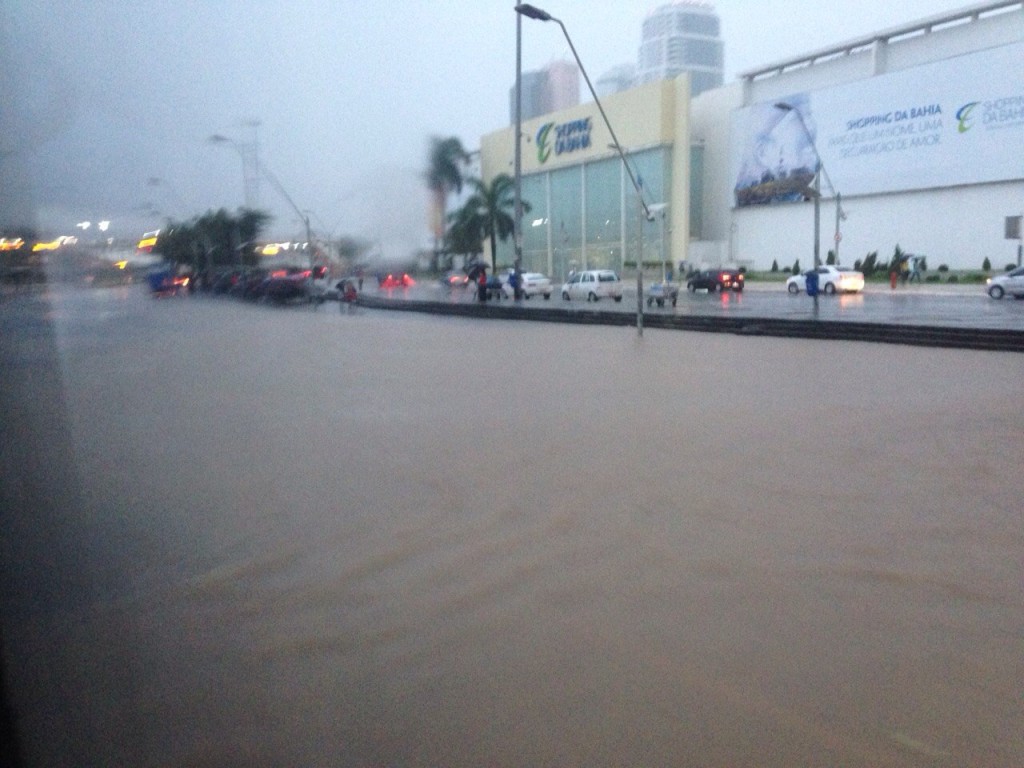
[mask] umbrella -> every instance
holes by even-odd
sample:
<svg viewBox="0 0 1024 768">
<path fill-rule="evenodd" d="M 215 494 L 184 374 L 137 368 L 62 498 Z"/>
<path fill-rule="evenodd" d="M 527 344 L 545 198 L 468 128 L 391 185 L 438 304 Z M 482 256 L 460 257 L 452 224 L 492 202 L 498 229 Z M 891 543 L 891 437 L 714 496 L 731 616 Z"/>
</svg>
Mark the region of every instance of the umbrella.
<svg viewBox="0 0 1024 768">
<path fill-rule="evenodd" d="M 471 264 L 467 271 L 467 275 L 470 281 L 476 282 L 478 280 L 481 273 L 485 273 L 487 268 L 484 264 L 478 262 Z"/>
</svg>

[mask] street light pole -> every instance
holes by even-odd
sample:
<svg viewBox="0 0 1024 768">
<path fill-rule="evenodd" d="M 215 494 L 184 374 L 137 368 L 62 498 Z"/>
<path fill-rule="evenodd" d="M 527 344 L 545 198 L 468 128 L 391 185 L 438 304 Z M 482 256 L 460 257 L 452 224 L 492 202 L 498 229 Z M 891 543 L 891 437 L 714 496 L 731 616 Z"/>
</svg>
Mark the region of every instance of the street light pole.
<svg viewBox="0 0 1024 768">
<path fill-rule="evenodd" d="M 840 265 L 839 253 L 839 249 L 841 237 L 840 226 L 840 222 L 843 215 L 841 207 L 841 196 L 837 191 L 836 196 L 836 213 L 834 239 L 834 250 L 833 250 L 836 266 Z"/>
<path fill-rule="evenodd" d="M 244 198 L 246 208 L 252 210 L 256 204 L 254 196 L 256 194 L 253 185 L 254 174 L 250 168 L 250 159 L 244 146 L 230 137 L 220 134 L 214 134 L 207 138 L 209 142 L 215 144 L 225 144 L 229 145 L 239 154 L 242 164 Z"/>
<path fill-rule="evenodd" d="M 821 176 L 824 175 L 836 199 L 835 249 L 834 253 L 837 266 L 839 261 L 838 255 L 841 236 L 840 227 L 840 221 L 846 217 L 841 206 L 841 195 L 835 188 L 828 174 L 813 137 L 799 109 L 786 102 L 779 102 L 774 104 L 775 108 L 787 113 L 795 113 L 801 126 L 802 130 L 815 154 L 816 166 L 813 186 L 811 193 L 814 199 L 814 267 L 816 271 L 820 264 L 820 212 Z M 816 292 L 814 298 L 816 309 L 818 302 L 818 297 Z"/>
<path fill-rule="evenodd" d="M 603 107 L 563 22 L 545 11 L 532 5 L 523 3 L 515 6 L 515 10 L 518 15 L 545 22 L 554 21 L 559 25 L 589 89 L 612 139 L 613 144 L 632 183 L 638 199 L 642 216 L 640 225 L 637 270 L 637 327 L 638 337 L 643 335 L 642 257 L 643 221 L 653 221 L 653 216 L 644 198 L 642 188 L 627 161 L 625 155 Z"/>
<path fill-rule="evenodd" d="M 521 195 L 522 157 L 522 100 L 521 96 L 522 74 L 522 14 L 516 13 L 516 68 L 515 91 L 515 140 L 514 163 L 514 228 L 513 232 L 514 248 L 514 297 L 517 301 L 521 296 L 520 282 L 521 278 L 522 246 L 522 225 L 523 211 Z"/>
<path fill-rule="evenodd" d="M 264 165 L 261 169 L 262 173 L 271 183 L 274 187 L 289 204 L 299 217 L 303 223 L 305 228 L 307 245 L 310 250 L 309 260 L 311 269 L 314 265 L 315 248 L 313 246 L 313 241 L 310 224 L 310 217 L 307 213 L 299 209 L 276 176 Z"/>
</svg>

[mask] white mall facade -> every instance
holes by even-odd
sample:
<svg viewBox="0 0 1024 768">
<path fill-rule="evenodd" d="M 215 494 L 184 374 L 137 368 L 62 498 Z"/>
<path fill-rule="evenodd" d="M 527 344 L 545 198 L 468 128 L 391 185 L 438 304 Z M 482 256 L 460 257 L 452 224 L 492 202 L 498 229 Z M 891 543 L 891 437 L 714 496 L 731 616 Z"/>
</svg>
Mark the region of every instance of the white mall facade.
<svg viewBox="0 0 1024 768">
<path fill-rule="evenodd" d="M 1007 224 L 1024 214 L 1024 5 L 1019 1 L 980 3 L 744 73 L 738 82 L 690 98 L 687 75 L 602 98 L 602 104 L 650 204 L 665 204 L 655 222 L 642 225 L 636 195 L 594 102 L 523 122 L 522 198 L 531 206 L 523 225 L 523 265 L 560 279 L 571 269 L 608 267 L 628 272 L 637 261 L 712 266 L 731 264 L 759 270 L 813 262 L 815 209 L 807 188 L 821 160 L 819 254 L 837 251 L 841 263 L 851 264 L 873 252 L 886 261 L 895 249 L 927 255 L 929 268 L 979 269 L 987 257 L 995 270 L 1018 261 L 1021 240 L 1008 238 Z M 514 128 L 481 138 L 481 171 L 485 181 L 513 170 Z M 513 263 L 511 240 L 499 246 L 498 264 Z"/>
</svg>

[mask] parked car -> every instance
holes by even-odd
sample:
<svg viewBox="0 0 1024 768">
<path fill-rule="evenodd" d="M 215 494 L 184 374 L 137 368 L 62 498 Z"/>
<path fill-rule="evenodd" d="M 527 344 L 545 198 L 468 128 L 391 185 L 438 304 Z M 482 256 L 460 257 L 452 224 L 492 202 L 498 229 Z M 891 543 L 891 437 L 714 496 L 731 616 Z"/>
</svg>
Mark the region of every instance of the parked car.
<svg viewBox="0 0 1024 768">
<path fill-rule="evenodd" d="M 416 284 L 412 277 L 406 273 L 383 273 L 378 276 L 379 287 L 384 289 L 403 288 Z"/>
<path fill-rule="evenodd" d="M 581 272 L 573 273 L 561 288 L 561 295 L 564 300 L 583 299 L 590 301 L 597 301 L 602 298 L 610 298 L 619 303 L 622 299 L 622 282 L 617 274 L 611 270 L 586 270 Z"/>
<path fill-rule="evenodd" d="M 449 289 L 466 287 L 469 282 L 468 274 L 454 270 L 452 270 L 445 273 L 440 279 L 441 286 Z"/>
<path fill-rule="evenodd" d="M 261 288 L 261 297 L 279 303 L 284 303 L 292 301 L 308 301 L 312 298 L 311 289 L 311 270 L 294 267 L 275 270 L 267 276 Z"/>
<path fill-rule="evenodd" d="M 256 299 L 261 296 L 265 281 L 270 271 L 264 268 L 250 268 L 245 272 L 232 284 L 228 290 L 229 295 L 245 299 Z"/>
<path fill-rule="evenodd" d="M 786 287 L 789 293 L 796 294 L 806 291 L 807 275 L 817 271 L 818 279 L 818 290 L 829 295 L 839 292 L 847 292 L 854 293 L 862 291 L 864 287 L 864 276 L 861 272 L 848 267 L 828 265 L 822 265 L 813 270 L 791 277 L 786 280 Z"/>
<path fill-rule="evenodd" d="M 521 290 L 525 299 L 538 295 L 543 295 L 544 299 L 550 299 L 553 290 L 550 279 L 542 273 L 532 272 L 520 272 Z M 502 290 L 506 297 L 514 298 L 514 291 L 511 284 L 512 273 L 508 272 L 502 278 Z"/>
<path fill-rule="evenodd" d="M 733 269 L 718 269 L 716 270 L 706 270 L 694 273 L 687 278 L 687 290 L 692 293 L 698 290 L 706 290 L 710 292 L 723 292 L 728 289 L 737 292 L 743 292 L 745 277 L 741 271 Z"/>
<path fill-rule="evenodd" d="M 1004 295 L 1008 293 L 1019 299 L 1024 298 L 1024 267 L 1018 267 L 1004 274 L 992 277 L 987 280 L 987 294 L 994 299 L 1001 299 Z"/>
<path fill-rule="evenodd" d="M 217 274 L 213 279 L 211 290 L 215 294 L 221 295 L 229 292 L 233 286 L 237 284 L 244 274 L 244 270 L 240 268 L 232 268 Z"/>
</svg>

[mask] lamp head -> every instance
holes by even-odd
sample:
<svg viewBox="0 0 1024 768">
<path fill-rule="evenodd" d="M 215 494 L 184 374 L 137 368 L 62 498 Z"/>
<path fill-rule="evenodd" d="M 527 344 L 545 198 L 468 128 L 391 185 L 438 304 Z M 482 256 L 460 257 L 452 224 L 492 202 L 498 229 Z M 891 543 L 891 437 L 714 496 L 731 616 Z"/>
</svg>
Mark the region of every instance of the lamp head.
<svg viewBox="0 0 1024 768">
<path fill-rule="evenodd" d="M 529 18 L 542 21 L 550 21 L 553 17 L 548 13 L 536 7 L 529 4 L 524 3 L 515 6 L 515 11 L 520 14 Z"/>
</svg>

